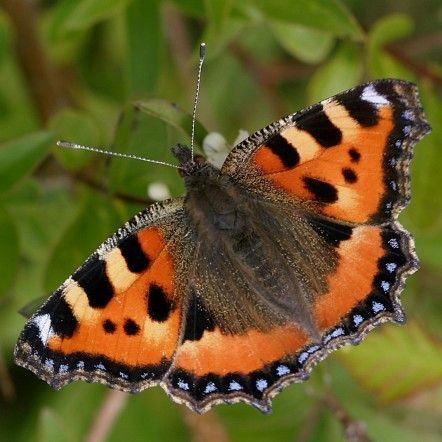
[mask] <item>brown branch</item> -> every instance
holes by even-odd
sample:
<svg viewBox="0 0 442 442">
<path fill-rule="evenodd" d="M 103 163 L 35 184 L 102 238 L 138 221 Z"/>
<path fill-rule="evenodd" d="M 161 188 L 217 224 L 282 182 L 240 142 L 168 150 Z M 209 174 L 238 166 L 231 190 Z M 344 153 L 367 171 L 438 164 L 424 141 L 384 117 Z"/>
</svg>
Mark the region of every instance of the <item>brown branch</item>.
<svg viewBox="0 0 442 442">
<path fill-rule="evenodd" d="M 323 394 L 322 402 L 326 405 L 343 427 L 345 439 L 354 442 L 372 442 L 366 431 L 366 424 L 361 421 L 357 421 L 352 418 L 341 404 L 336 396 L 330 392 Z"/>
<path fill-rule="evenodd" d="M 247 70 L 259 85 L 260 84 L 265 95 L 266 99 L 276 114 L 281 115 L 286 113 L 285 107 L 275 87 L 282 81 L 287 80 L 291 80 L 299 78 L 306 78 L 314 72 L 314 68 L 309 66 L 294 62 L 288 63 L 274 63 L 270 64 L 257 62 L 249 53 L 236 43 L 232 43 L 229 48 Z"/>
<path fill-rule="evenodd" d="M 228 442 L 229 440 L 226 430 L 218 418 L 214 411 L 210 411 L 202 415 L 199 415 L 191 411 L 186 407 L 182 407 L 183 418 L 191 433 L 193 442 Z"/>
<path fill-rule="evenodd" d="M 5 399 L 6 400 L 10 400 L 14 397 L 15 393 L 15 388 L 11 378 L 0 347 L 0 392 Z"/>
<path fill-rule="evenodd" d="M 164 30 L 170 46 L 171 54 L 175 62 L 180 79 L 186 90 L 190 90 L 190 81 L 193 77 L 191 70 L 192 48 L 188 31 L 182 14 L 172 4 L 166 4 L 163 9 L 164 25 Z"/>
<path fill-rule="evenodd" d="M 105 441 L 117 419 L 127 403 L 129 395 L 123 392 L 115 390 L 110 390 L 106 395 L 100 408 L 99 409 L 85 438 L 85 442 L 101 442 Z"/>
<path fill-rule="evenodd" d="M 0 0 L 3 7 L 9 16 L 13 25 L 15 32 L 15 42 L 18 61 L 26 78 L 30 93 L 42 121 L 44 123 L 59 110 L 67 105 L 67 101 L 64 97 L 63 91 L 60 85 L 57 73 L 47 56 L 41 43 L 36 27 L 36 22 L 37 12 L 33 1 L 19 0 Z"/>
<path fill-rule="evenodd" d="M 289 63 L 262 63 L 255 60 L 249 52 L 248 52 L 239 45 L 235 43 L 231 43 L 230 49 L 233 53 L 247 68 L 257 80 L 261 84 L 267 87 L 273 87 L 282 81 L 302 78 L 306 78 L 314 72 L 315 67 L 309 66 L 292 61 Z"/>
<path fill-rule="evenodd" d="M 385 48 L 386 52 L 402 64 L 409 70 L 417 76 L 422 79 L 428 80 L 434 84 L 442 87 L 442 76 L 433 71 L 425 66 L 417 62 L 403 51 L 396 45 L 387 45 Z"/>
<path fill-rule="evenodd" d="M 413 36 L 413 38 L 404 40 L 401 43 L 401 47 L 409 56 L 413 56 L 429 52 L 442 46 L 442 31 L 436 31 L 417 36 Z"/>
<path fill-rule="evenodd" d="M 76 173 L 70 173 L 67 171 L 71 178 L 81 183 L 86 185 L 99 193 L 106 196 L 110 196 L 125 202 L 139 204 L 145 206 L 151 205 L 154 201 L 146 198 L 139 197 L 121 192 L 111 193 L 107 188 L 107 187 L 84 174 L 80 172 Z"/>
</svg>

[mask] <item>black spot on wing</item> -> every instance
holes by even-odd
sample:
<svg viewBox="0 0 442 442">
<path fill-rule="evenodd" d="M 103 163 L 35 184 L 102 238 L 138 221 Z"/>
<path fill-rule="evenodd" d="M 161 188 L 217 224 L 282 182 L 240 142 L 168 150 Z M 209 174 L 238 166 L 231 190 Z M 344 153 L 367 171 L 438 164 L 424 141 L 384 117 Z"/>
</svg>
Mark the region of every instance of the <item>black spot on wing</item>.
<svg viewBox="0 0 442 442">
<path fill-rule="evenodd" d="M 334 125 L 325 113 L 321 104 L 316 104 L 295 120 L 298 128 L 307 132 L 323 147 L 328 148 L 340 144 L 342 137 L 342 133 L 340 129 Z"/>
<path fill-rule="evenodd" d="M 350 157 L 351 162 L 356 163 L 357 163 L 360 161 L 361 155 L 359 151 L 353 147 L 349 149 L 348 153 Z"/>
<path fill-rule="evenodd" d="M 361 98 L 363 90 L 362 86 L 339 95 L 337 98 L 338 103 L 345 107 L 350 116 L 362 127 L 370 127 L 376 125 L 379 119 L 377 107 L 368 101 Z"/>
<path fill-rule="evenodd" d="M 145 254 L 139 242 L 137 235 L 132 235 L 128 237 L 118 246 L 126 262 L 128 268 L 131 272 L 138 273 L 142 272 L 147 269 L 150 263 L 149 257 Z"/>
<path fill-rule="evenodd" d="M 278 134 L 265 141 L 265 144 L 281 161 L 287 168 L 291 168 L 295 166 L 299 163 L 300 158 L 297 149 L 282 136 Z"/>
<path fill-rule="evenodd" d="M 346 182 L 352 184 L 356 182 L 357 182 L 357 176 L 354 170 L 350 168 L 343 168 L 342 170 L 342 174 Z"/>
<path fill-rule="evenodd" d="M 333 203 L 338 200 L 337 189 L 332 185 L 326 182 L 316 179 L 309 177 L 303 177 L 304 184 L 306 189 L 313 194 L 315 198 L 318 202 L 327 203 Z"/>
<path fill-rule="evenodd" d="M 47 302 L 39 314 L 49 314 L 51 319 L 51 326 L 55 334 L 64 337 L 72 337 L 78 325 L 78 320 L 76 319 L 70 306 L 59 290 L 52 295 Z"/>
<path fill-rule="evenodd" d="M 110 334 L 114 333 L 116 329 L 116 325 L 109 319 L 105 319 L 102 324 L 103 328 L 106 333 Z"/>
<path fill-rule="evenodd" d="M 204 331 L 213 331 L 215 327 L 215 322 L 210 312 L 206 309 L 198 295 L 192 293 L 186 314 L 186 321 L 183 342 L 187 340 L 196 341 L 200 339 L 203 335 Z"/>
<path fill-rule="evenodd" d="M 106 274 L 106 266 L 105 261 L 101 260 L 96 257 L 94 257 L 88 261 L 72 275 L 72 279 L 76 281 L 85 292 L 88 298 L 90 306 L 94 308 L 104 308 L 112 298 L 113 294 L 113 288 Z"/>
<path fill-rule="evenodd" d="M 153 321 L 162 322 L 167 320 L 173 307 L 171 302 L 167 298 L 166 294 L 163 289 L 163 288 L 153 283 L 149 287 L 147 303 L 148 314 Z"/>
<path fill-rule="evenodd" d="M 139 333 L 140 329 L 139 325 L 134 321 L 132 319 L 128 319 L 125 321 L 124 328 L 124 333 L 125 331 L 126 335 L 131 336 L 137 335 Z"/>
<path fill-rule="evenodd" d="M 308 220 L 309 225 L 314 229 L 319 236 L 331 245 L 335 247 L 339 247 L 341 241 L 345 241 L 351 238 L 353 229 L 349 226 L 343 225 L 324 218 L 312 217 Z"/>
</svg>

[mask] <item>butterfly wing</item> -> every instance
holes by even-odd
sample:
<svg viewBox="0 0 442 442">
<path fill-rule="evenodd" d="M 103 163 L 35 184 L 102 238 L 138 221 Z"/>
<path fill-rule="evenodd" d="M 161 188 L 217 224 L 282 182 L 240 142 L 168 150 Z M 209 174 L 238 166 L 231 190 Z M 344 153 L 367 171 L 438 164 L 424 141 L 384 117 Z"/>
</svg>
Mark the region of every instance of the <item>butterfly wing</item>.
<svg viewBox="0 0 442 442">
<path fill-rule="evenodd" d="M 181 248 L 176 238 L 184 236 L 183 228 L 186 224 L 182 222 L 182 200 L 178 199 L 152 205 L 128 222 L 98 248 L 75 273 L 71 276 L 52 294 L 48 300 L 29 320 L 20 336 L 15 349 L 15 356 L 17 363 L 29 369 L 57 389 L 77 379 L 105 383 L 112 387 L 134 392 L 155 384 L 162 378 L 170 366 L 180 335 L 182 298 L 178 275 L 187 261 L 186 249 Z"/>
<path fill-rule="evenodd" d="M 392 80 L 380 80 L 362 85 L 274 123 L 251 136 L 236 147 L 227 158 L 221 171 L 233 177 L 237 184 L 259 200 L 272 201 L 276 206 L 293 207 L 308 224 L 308 232 L 314 231 L 323 247 L 323 262 L 331 261 L 334 265 L 318 267 L 316 271 L 326 282 L 326 288 L 319 293 L 311 293 L 311 314 L 320 335 L 316 340 L 295 319 L 289 324 L 276 324 L 269 330 L 246 329 L 242 333 L 230 334 L 223 331 L 210 309 L 204 304 L 206 297 L 197 293 L 189 294 L 190 303 L 185 313 L 186 328 L 173 365 L 164 382 L 165 388 L 174 396 L 198 411 L 205 411 L 215 403 L 245 401 L 264 411 L 270 411 L 270 400 L 284 385 L 305 380 L 313 366 L 335 349 L 349 343 L 357 344 L 374 326 L 386 321 L 404 322 L 404 316 L 398 295 L 404 284 L 405 277 L 416 270 L 417 262 L 412 239 L 396 220 L 409 198 L 409 176 L 408 165 L 414 144 L 430 129 L 424 117 L 415 86 L 407 82 Z M 277 237 L 278 242 L 293 240 Z M 306 267 L 298 262 L 293 267 Z M 307 252 L 305 259 L 312 258 Z"/>
<path fill-rule="evenodd" d="M 245 185 L 264 181 L 297 201 L 307 201 L 315 205 L 315 211 L 330 218 L 355 223 L 379 223 L 397 215 L 409 199 L 409 179 L 408 166 L 414 144 L 429 131 L 418 96 L 416 86 L 406 81 L 394 80 L 377 80 L 339 94 L 299 112 L 284 118 L 255 133 L 234 148 L 223 165 L 223 170 Z"/>
</svg>

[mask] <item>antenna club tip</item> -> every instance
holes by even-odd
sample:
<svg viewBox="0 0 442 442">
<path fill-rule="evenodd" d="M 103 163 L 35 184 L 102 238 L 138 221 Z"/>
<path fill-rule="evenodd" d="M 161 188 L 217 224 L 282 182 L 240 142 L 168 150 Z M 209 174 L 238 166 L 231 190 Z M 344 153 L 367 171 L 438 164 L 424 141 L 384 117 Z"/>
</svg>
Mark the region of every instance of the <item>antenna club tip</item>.
<svg viewBox="0 0 442 442">
<path fill-rule="evenodd" d="M 206 45 L 204 42 L 200 44 L 200 60 L 203 60 L 205 56 L 205 51 Z"/>
</svg>

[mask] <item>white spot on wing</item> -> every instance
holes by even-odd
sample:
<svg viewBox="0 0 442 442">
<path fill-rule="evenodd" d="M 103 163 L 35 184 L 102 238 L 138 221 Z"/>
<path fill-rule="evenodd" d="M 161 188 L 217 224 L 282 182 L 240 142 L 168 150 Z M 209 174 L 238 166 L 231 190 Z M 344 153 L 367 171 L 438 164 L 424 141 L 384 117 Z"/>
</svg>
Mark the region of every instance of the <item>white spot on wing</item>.
<svg viewBox="0 0 442 442">
<path fill-rule="evenodd" d="M 50 315 L 49 314 L 45 314 L 43 315 L 39 315 L 35 317 L 32 321 L 38 328 L 39 330 L 39 337 L 43 344 L 44 345 L 46 345 L 49 338 L 54 335 L 54 331 L 52 327 Z"/>
<path fill-rule="evenodd" d="M 391 245 L 389 246 L 396 249 L 400 247 L 399 246 L 398 241 L 394 238 L 390 238 L 392 239 L 388 240 L 388 244 Z"/>
<path fill-rule="evenodd" d="M 231 381 L 229 384 L 229 390 L 232 391 L 237 391 L 242 390 L 243 387 L 237 382 L 235 381 Z"/>
<path fill-rule="evenodd" d="M 397 266 L 397 264 L 392 262 L 386 264 L 386 268 L 388 272 L 392 273 L 396 270 Z"/>
<path fill-rule="evenodd" d="M 180 389 L 185 390 L 189 390 L 189 384 L 181 379 L 178 379 L 178 380 L 177 384 Z"/>
<path fill-rule="evenodd" d="M 59 368 L 59 373 L 62 374 L 67 373 L 69 368 L 69 366 L 64 364 L 61 364 Z"/>
<path fill-rule="evenodd" d="M 309 357 L 309 353 L 305 351 L 306 352 L 301 353 L 298 357 L 298 359 L 299 363 L 303 364 L 308 358 Z"/>
<path fill-rule="evenodd" d="M 364 88 L 364 89 L 360 98 L 371 103 L 379 107 L 381 106 L 390 104 L 390 102 L 383 96 L 378 93 L 375 89 L 373 85 L 369 85 Z"/>
<path fill-rule="evenodd" d="M 264 379 L 258 379 L 256 382 L 256 388 L 260 391 L 262 392 L 263 391 L 267 388 L 268 384 L 266 380 Z"/>
<path fill-rule="evenodd" d="M 325 336 L 324 341 L 326 343 L 330 341 L 330 340 L 338 337 L 344 335 L 344 331 L 343 328 L 339 327 L 331 332 L 331 333 Z"/>
<path fill-rule="evenodd" d="M 354 315 L 353 317 L 353 321 L 355 325 L 355 326 L 359 326 L 363 321 L 363 317 L 360 315 Z"/>
<path fill-rule="evenodd" d="M 276 371 L 278 376 L 283 376 L 290 373 L 290 369 L 286 366 L 285 365 L 281 365 L 277 367 Z"/>
<path fill-rule="evenodd" d="M 374 313 L 377 313 L 381 311 L 385 310 L 385 306 L 382 304 L 378 302 L 374 301 L 372 304 L 372 309 Z"/>
<path fill-rule="evenodd" d="M 382 288 L 384 292 L 388 292 L 388 291 L 390 288 L 390 284 L 386 281 L 381 281 L 381 288 Z"/>
<path fill-rule="evenodd" d="M 217 389 L 216 385 L 212 382 L 209 382 L 206 386 L 206 387 L 204 391 L 205 394 L 208 394 L 217 390 Z"/>
</svg>

